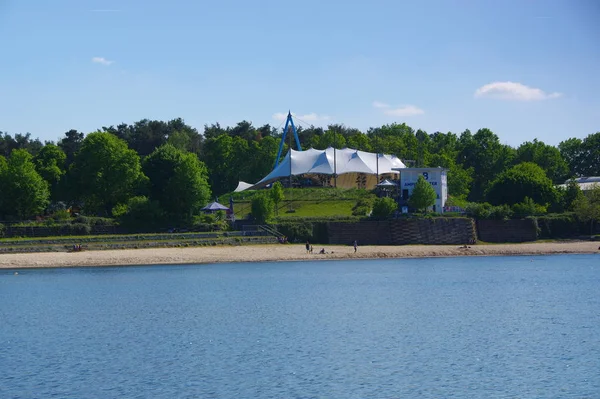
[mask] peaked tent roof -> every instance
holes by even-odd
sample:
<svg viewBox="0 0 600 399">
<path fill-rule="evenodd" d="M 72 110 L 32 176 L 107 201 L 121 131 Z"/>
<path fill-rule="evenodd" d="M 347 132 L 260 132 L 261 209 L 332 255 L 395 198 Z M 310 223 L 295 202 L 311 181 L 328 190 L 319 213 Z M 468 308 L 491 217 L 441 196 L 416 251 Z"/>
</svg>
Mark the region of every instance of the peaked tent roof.
<svg viewBox="0 0 600 399">
<path fill-rule="evenodd" d="M 376 174 L 378 169 L 380 174 L 392 173 L 399 174 L 391 168 L 402 168 L 406 167 L 399 158 L 393 155 L 371 153 L 348 148 L 335 150 L 335 169 L 334 165 L 334 149 L 330 147 L 324 150 L 311 149 L 304 151 L 289 151 L 279 165 L 260 181 L 252 186 L 241 181 L 235 191 L 243 191 L 247 189 L 256 189 L 262 187 L 279 179 L 290 175 L 290 168 L 292 175 L 313 174 L 326 174 L 331 175 L 335 172 L 339 175 L 347 173 L 355 173 Z"/>
<path fill-rule="evenodd" d="M 217 202 L 214 202 L 210 203 L 201 210 L 205 211 L 209 210 L 212 211 L 225 210 L 229 210 L 229 208 L 224 206 L 221 204 Z"/>
<path fill-rule="evenodd" d="M 397 186 L 397 184 L 393 182 L 388 179 L 385 179 L 385 180 L 378 184 L 377 185 L 377 186 L 382 187 L 393 187 Z"/>
</svg>

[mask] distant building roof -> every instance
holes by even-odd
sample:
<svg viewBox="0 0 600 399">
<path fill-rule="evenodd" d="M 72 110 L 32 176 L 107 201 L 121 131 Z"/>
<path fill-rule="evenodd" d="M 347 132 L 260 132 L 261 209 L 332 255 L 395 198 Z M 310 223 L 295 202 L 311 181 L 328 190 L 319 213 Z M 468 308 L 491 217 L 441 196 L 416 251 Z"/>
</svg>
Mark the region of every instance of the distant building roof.
<svg viewBox="0 0 600 399">
<path fill-rule="evenodd" d="M 582 191 L 586 191 L 590 190 L 596 185 L 600 186 L 600 177 L 598 176 L 593 176 L 589 177 L 580 177 L 572 179 L 567 180 L 564 184 L 559 185 L 559 187 L 566 188 L 568 184 L 571 180 L 574 180 L 579 186 L 579 187 Z"/>
</svg>

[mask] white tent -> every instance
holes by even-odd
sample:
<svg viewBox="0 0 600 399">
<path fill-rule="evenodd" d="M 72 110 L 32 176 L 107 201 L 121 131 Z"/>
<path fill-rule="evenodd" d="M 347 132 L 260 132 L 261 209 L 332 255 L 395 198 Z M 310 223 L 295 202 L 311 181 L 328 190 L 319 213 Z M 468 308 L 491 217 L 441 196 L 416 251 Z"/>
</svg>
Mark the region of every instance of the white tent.
<svg viewBox="0 0 600 399">
<path fill-rule="evenodd" d="M 354 173 L 360 173 L 370 175 L 381 174 L 399 174 L 391 168 L 402 168 L 406 167 L 399 158 L 393 155 L 371 153 L 347 148 L 335 150 L 335 167 L 334 163 L 334 149 L 330 147 L 325 150 L 310 149 L 305 151 L 299 151 L 291 150 L 273 171 L 257 183 L 253 185 L 241 181 L 235 191 L 243 191 L 247 189 L 257 189 L 290 175 L 320 174 L 331 175 L 335 174 L 340 175 Z"/>
</svg>

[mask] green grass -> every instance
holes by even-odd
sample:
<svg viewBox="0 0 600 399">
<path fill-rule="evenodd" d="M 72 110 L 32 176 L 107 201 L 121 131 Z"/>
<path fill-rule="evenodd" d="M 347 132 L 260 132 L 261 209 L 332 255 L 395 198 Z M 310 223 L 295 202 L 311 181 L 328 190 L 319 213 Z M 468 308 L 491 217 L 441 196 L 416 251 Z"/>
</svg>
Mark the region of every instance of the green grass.
<svg viewBox="0 0 600 399">
<path fill-rule="evenodd" d="M 284 200 L 279 205 L 278 218 L 309 217 L 349 216 L 352 216 L 352 207 L 356 204 L 356 200 L 296 200 L 292 201 Z M 238 202 L 234 204 L 234 212 L 237 219 L 242 219 L 247 217 L 251 210 L 250 202 Z M 287 212 L 290 208 L 290 203 L 294 212 Z"/>
<path fill-rule="evenodd" d="M 289 213 L 285 212 L 289 209 L 289 203 L 281 204 L 280 203 L 279 218 L 298 217 L 315 217 L 338 216 L 352 216 L 352 207 L 355 205 L 356 201 L 352 200 L 345 200 L 337 201 L 331 200 L 333 201 L 292 201 L 292 207 L 296 212 Z"/>
<path fill-rule="evenodd" d="M 295 188 L 291 189 L 284 189 L 284 195 L 286 200 L 292 199 L 293 200 L 357 200 L 371 194 L 367 190 L 352 188 L 354 189 L 326 188 Z M 252 190 L 235 193 L 231 193 L 220 196 L 223 203 L 228 200 L 230 196 L 233 197 L 234 201 L 250 201 L 254 196 L 269 193 L 269 189 L 262 190 Z"/>
<path fill-rule="evenodd" d="M 358 200 L 367 197 L 375 197 L 370 191 L 359 189 L 312 188 L 295 188 L 293 189 L 284 189 L 285 199 L 279 205 L 279 218 L 306 217 L 327 217 L 352 216 L 352 208 Z M 234 212 L 237 219 L 245 219 L 251 211 L 251 199 L 257 195 L 270 193 L 268 189 L 266 190 L 254 190 L 230 194 L 234 199 Z M 290 209 L 290 203 L 295 212 L 287 213 L 286 211 Z M 229 198 L 229 193 L 222 198 Z"/>
</svg>

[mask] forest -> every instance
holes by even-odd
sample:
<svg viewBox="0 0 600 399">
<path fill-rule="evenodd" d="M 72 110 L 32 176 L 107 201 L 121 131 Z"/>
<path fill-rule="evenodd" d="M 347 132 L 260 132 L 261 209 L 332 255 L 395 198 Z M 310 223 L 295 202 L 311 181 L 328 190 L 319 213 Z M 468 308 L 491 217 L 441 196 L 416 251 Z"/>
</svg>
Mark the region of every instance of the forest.
<svg viewBox="0 0 600 399">
<path fill-rule="evenodd" d="M 231 192 L 239 181 L 256 182 L 272 170 L 283 129 L 267 125 L 256 127 L 250 122 L 242 121 L 231 127 L 223 127 L 217 123 L 204 126 L 202 133 L 179 118 L 169 121 L 143 120 L 130 124 L 123 123 L 116 126 L 105 126 L 88 134 L 71 129 L 55 142 L 42 142 L 28 134 L 0 132 L 0 221 L 25 220 L 73 207 L 80 208 L 83 214 L 110 217 L 122 217 L 134 208 L 158 220 L 184 221 L 190 219 L 212 198 Z M 369 129 L 365 132 L 339 124 L 333 124 L 326 127 L 297 126 L 302 148 L 347 147 L 365 151 L 394 154 L 412 166 L 448 167 L 449 193 L 455 203 L 477 203 L 488 202 L 493 205 L 514 204 L 526 198 L 553 211 L 563 211 L 570 206 L 554 185 L 563 183 L 573 176 L 600 176 L 600 131 L 583 138 L 567 138 L 555 147 L 537 139 L 523 143 L 516 148 L 502 143 L 495 133 L 485 127 L 476 131 L 427 133 L 404 124 L 394 123 Z M 522 179 L 535 182 L 525 184 Z"/>
</svg>

